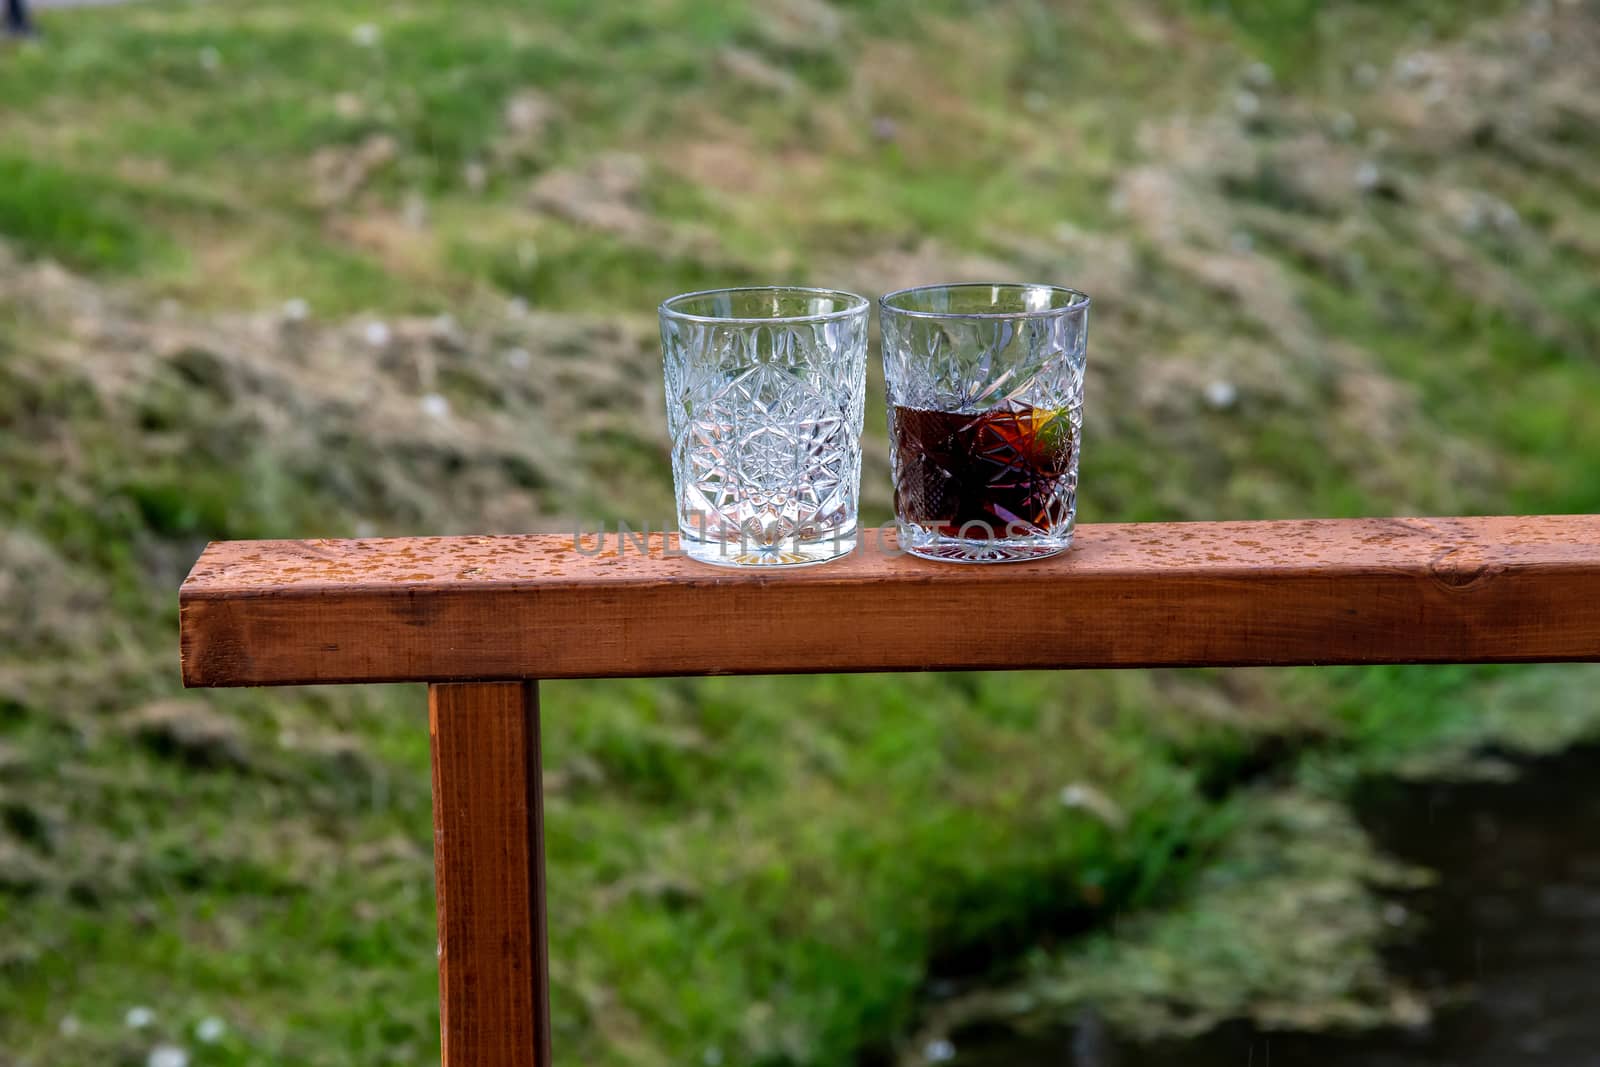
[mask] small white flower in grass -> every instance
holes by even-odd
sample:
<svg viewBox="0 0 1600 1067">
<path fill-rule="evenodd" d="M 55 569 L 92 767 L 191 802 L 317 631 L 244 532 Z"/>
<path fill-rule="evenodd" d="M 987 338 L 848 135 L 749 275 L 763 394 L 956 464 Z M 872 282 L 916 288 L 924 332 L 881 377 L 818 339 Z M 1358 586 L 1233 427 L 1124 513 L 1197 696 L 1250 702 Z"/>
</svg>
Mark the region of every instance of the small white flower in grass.
<svg viewBox="0 0 1600 1067">
<path fill-rule="evenodd" d="M 923 1050 L 924 1059 L 931 1063 L 942 1063 L 953 1059 L 956 1054 L 955 1048 L 950 1041 L 943 1039 L 938 1039 L 928 1043 Z"/>
<path fill-rule="evenodd" d="M 429 216 L 429 204 L 427 198 L 419 192 L 413 191 L 406 195 L 402 205 L 402 217 L 405 223 L 409 228 L 419 230 L 427 227 Z"/>
<path fill-rule="evenodd" d="M 207 46 L 201 49 L 199 53 L 199 62 L 201 67 L 208 72 L 214 72 L 221 67 L 221 54 L 215 47 Z"/>
<path fill-rule="evenodd" d="M 1363 191 L 1370 191 L 1378 187 L 1382 179 L 1382 174 L 1376 163 L 1367 160 L 1358 166 L 1354 178 L 1356 186 Z"/>
<path fill-rule="evenodd" d="M 359 538 L 370 538 L 376 536 L 377 528 L 375 524 L 367 520 L 360 520 L 355 524 L 354 529 L 355 536 Z"/>
<path fill-rule="evenodd" d="M 1232 407 L 1237 402 L 1237 389 L 1232 383 L 1224 380 L 1217 380 L 1208 384 L 1205 389 L 1205 400 L 1213 408 L 1219 410 L 1225 410 Z"/>
<path fill-rule="evenodd" d="M 220 1040 L 226 1032 L 227 1028 L 225 1023 L 221 1018 L 214 1016 L 205 1017 L 196 1025 L 195 1032 L 196 1038 L 203 1043 L 212 1044 Z"/>
<path fill-rule="evenodd" d="M 1520 216 L 1514 207 L 1504 201 L 1494 200 L 1489 207 L 1496 227 L 1501 230 L 1514 230 L 1521 224 Z"/>
<path fill-rule="evenodd" d="M 428 393 L 421 398 L 420 404 L 423 414 L 437 420 L 444 420 L 450 417 L 450 406 L 448 400 L 443 395 L 436 393 Z"/>
<path fill-rule="evenodd" d="M 58 1031 L 62 1037 L 71 1038 L 76 1036 L 80 1033 L 82 1028 L 80 1020 L 76 1016 L 69 1014 L 62 1017 L 58 1025 Z"/>
<path fill-rule="evenodd" d="M 719 1067 L 724 1061 L 724 1057 L 721 1049 L 716 1047 L 709 1047 L 703 1051 L 702 1059 L 703 1063 L 710 1067 Z"/>
<path fill-rule="evenodd" d="M 1256 62 L 1247 67 L 1244 72 L 1244 78 L 1247 83 L 1258 88 L 1264 88 L 1270 86 L 1274 83 L 1275 77 L 1273 69 L 1264 62 Z"/>
<path fill-rule="evenodd" d="M 1086 811 L 1095 816 L 1111 828 L 1119 830 L 1126 827 L 1127 819 L 1121 808 L 1108 796 L 1093 786 L 1083 783 L 1072 783 L 1062 788 L 1058 796 L 1059 802 L 1063 807 Z"/>
<path fill-rule="evenodd" d="M 504 113 L 505 124 L 514 132 L 525 134 L 536 134 L 550 121 L 552 109 L 547 99 L 536 91 L 526 91 L 517 94 L 507 101 Z"/>
<path fill-rule="evenodd" d="M 162 1044 L 152 1049 L 146 1061 L 147 1067 L 188 1067 L 189 1061 L 189 1053 L 184 1049 L 176 1045 Z"/>
<path fill-rule="evenodd" d="M 1261 110 L 1260 99 L 1256 94 L 1248 90 L 1242 90 L 1235 94 L 1234 103 L 1235 110 L 1242 116 L 1247 118 L 1256 116 Z"/>
<path fill-rule="evenodd" d="M 128 1009 L 124 1019 L 125 1025 L 133 1029 L 142 1029 L 148 1027 L 154 1022 L 155 1014 L 150 1008 L 143 1006 L 135 1006 Z"/>
<path fill-rule="evenodd" d="M 304 299 L 299 297 L 287 300 L 284 304 L 281 311 L 282 317 L 288 322 L 300 322 L 308 318 L 310 310 L 308 302 Z"/>
<path fill-rule="evenodd" d="M 531 354 L 524 348 L 516 347 L 508 350 L 505 354 L 505 360 L 508 366 L 516 370 L 525 370 L 531 365 Z"/>
<path fill-rule="evenodd" d="M 1395 64 L 1395 75 L 1403 82 L 1415 84 L 1429 76 L 1433 68 L 1433 63 L 1431 57 L 1423 53 L 1412 53 L 1401 57 Z"/>
<path fill-rule="evenodd" d="M 508 317 L 518 319 L 525 317 L 529 310 L 528 302 L 523 297 L 513 297 L 508 300 L 506 309 Z"/>
<path fill-rule="evenodd" d="M 354 27 L 351 32 L 351 40 L 359 46 L 368 48 L 376 46 L 380 39 L 380 29 L 373 23 L 363 23 Z"/>
<path fill-rule="evenodd" d="M 375 348 L 386 347 L 390 342 L 392 334 L 387 324 L 379 320 L 374 320 L 366 325 L 363 332 L 363 336 L 367 344 Z"/>
</svg>

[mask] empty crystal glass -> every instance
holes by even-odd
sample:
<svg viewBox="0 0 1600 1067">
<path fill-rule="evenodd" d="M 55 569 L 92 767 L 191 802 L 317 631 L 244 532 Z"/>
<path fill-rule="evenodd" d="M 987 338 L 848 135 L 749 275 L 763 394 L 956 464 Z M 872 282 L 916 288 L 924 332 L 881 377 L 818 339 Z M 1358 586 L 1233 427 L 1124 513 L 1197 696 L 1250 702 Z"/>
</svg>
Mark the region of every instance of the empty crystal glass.
<svg viewBox="0 0 1600 1067">
<path fill-rule="evenodd" d="M 691 557 L 710 563 L 755 566 L 818 563 L 850 552 L 856 545 L 865 375 L 865 352 L 869 303 L 865 298 L 843 291 L 790 287 L 721 289 L 680 295 L 663 302 L 659 310 L 665 365 L 666 396 L 681 545 Z"/>
<path fill-rule="evenodd" d="M 1046 285 L 976 283 L 919 287 L 885 295 L 880 302 L 899 547 L 922 557 L 961 562 L 998 562 L 1039 558 L 1062 552 L 1070 545 L 1075 519 L 1089 298 L 1076 290 Z"/>
</svg>

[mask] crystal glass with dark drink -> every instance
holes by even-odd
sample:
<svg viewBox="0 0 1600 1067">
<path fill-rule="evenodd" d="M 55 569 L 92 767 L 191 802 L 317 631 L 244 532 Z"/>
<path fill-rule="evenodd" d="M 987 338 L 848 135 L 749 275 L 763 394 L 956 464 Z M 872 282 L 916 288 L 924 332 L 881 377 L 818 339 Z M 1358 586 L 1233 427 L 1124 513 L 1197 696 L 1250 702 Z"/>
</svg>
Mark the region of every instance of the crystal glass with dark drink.
<svg viewBox="0 0 1600 1067">
<path fill-rule="evenodd" d="M 920 557 L 961 562 L 1000 562 L 1048 557 L 1069 548 L 1075 522 L 1089 298 L 1079 291 L 1050 285 L 973 283 L 919 287 L 891 293 L 880 300 L 899 546 Z"/>
</svg>

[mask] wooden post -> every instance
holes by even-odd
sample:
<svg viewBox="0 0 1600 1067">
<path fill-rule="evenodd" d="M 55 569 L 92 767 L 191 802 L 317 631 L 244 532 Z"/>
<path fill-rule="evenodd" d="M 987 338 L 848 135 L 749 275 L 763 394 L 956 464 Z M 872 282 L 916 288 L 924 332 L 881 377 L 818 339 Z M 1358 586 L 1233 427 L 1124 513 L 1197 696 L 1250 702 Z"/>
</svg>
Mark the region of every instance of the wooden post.
<svg viewBox="0 0 1600 1067">
<path fill-rule="evenodd" d="M 539 709 L 536 682 L 431 684 L 430 699 L 443 1067 L 547 1067 L 551 1064 Z"/>
</svg>

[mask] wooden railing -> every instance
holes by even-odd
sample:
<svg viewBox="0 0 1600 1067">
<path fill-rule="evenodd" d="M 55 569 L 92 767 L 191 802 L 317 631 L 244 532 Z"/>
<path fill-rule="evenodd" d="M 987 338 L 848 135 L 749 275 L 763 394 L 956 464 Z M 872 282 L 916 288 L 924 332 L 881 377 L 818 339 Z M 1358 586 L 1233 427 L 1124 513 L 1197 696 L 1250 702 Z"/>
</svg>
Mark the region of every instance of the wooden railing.
<svg viewBox="0 0 1600 1067">
<path fill-rule="evenodd" d="M 1086 525 L 1068 556 L 1029 564 L 962 566 L 924 562 L 870 542 L 846 561 L 781 573 L 710 568 L 676 555 L 674 542 L 540 536 L 216 543 L 207 548 L 180 591 L 183 677 L 191 687 L 416 681 L 430 682 L 442 1031 L 445 1067 L 546 1067 L 550 1062 L 537 681 L 542 678 L 903 670 L 1600 660 L 1600 516 Z"/>
</svg>

